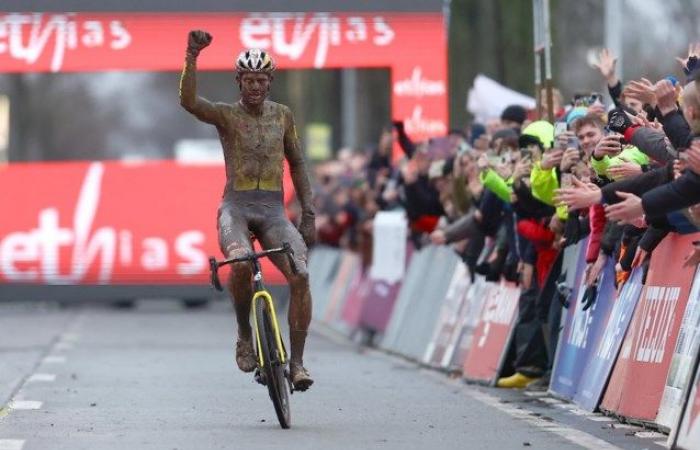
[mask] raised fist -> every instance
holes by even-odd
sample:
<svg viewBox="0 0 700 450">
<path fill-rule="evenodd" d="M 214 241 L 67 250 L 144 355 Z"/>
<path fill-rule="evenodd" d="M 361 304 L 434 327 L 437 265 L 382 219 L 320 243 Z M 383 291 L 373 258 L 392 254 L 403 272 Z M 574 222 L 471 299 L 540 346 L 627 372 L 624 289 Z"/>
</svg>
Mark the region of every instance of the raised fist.
<svg viewBox="0 0 700 450">
<path fill-rule="evenodd" d="M 188 41 L 187 52 L 194 56 L 198 56 L 199 52 L 206 47 L 212 42 L 213 37 L 208 32 L 200 30 L 193 30 L 189 32 Z"/>
</svg>

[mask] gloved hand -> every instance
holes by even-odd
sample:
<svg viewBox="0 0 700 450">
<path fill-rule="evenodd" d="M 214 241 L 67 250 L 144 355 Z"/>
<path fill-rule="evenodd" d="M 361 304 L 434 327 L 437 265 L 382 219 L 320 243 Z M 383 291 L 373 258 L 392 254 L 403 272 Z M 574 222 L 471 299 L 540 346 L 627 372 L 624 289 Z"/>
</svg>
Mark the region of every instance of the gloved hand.
<svg viewBox="0 0 700 450">
<path fill-rule="evenodd" d="M 583 306 L 582 310 L 584 311 L 588 310 L 592 306 L 593 306 L 596 300 L 597 300 L 598 280 L 595 280 L 595 282 L 586 288 L 581 302 Z"/>
<path fill-rule="evenodd" d="M 698 56 L 692 55 L 688 59 L 683 69 L 684 74 L 691 80 L 695 72 L 700 69 L 700 60 Z"/>
<path fill-rule="evenodd" d="M 195 57 L 197 57 L 200 51 L 209 45 L 212 41 L 213 37 L 208 32 L 200 30 L 193 30 L 189 32 L 188 37 L 187 53 Z"/>
<path fill-rule="evenodd" d="M 567 272 L 565 271 L 560 274 L 557 280 L 556 285 L 557 299 L 565 309 L 568 309 L 570 305 L 570 300 L 572 290 L 566 283 L 567 276 Z"/>
<path fill-rule="evenodd" d="M 302 211 L 302 217 L 298 229 L 304 241 L 308 247 L 314 246 L 316 239 L 315 214 L 313 211 Z"/>
<path fill-rule="evenodd" d="M 621 108 L 615 108 L 608 113 L 608 129 L 614 132 L 619 133 L 624 135 L 625 131 L 633 125 L 631 120 L 625 111 Z"/>
</svg>

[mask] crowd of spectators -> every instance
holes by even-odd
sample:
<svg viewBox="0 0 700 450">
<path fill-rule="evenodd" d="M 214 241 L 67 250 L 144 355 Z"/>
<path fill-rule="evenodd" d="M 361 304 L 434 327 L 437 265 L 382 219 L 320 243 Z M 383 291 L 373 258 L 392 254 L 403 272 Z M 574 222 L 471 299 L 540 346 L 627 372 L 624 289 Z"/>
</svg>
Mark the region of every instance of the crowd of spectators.
<svg viewBox="0 0 700 450">
<path fill-rule="evenodd" d="M 507 106 L 499 119 L 450 131 L 446 136 L 415 143 L 399 121 L 384 129 L 376 146 L 359 153 L 343 148 L 336 159 L 316 166 L 316 187 L 318 243 L 360 252 L 365 266 L 371 261 L 373 216 L 379 211 L 402 209 L 408 218 L 411 246 L 449 245 L 460 255 L 473 274 L 482 274 L 490 281 L 504 278 L 521 286 L 520 311 L 510 358 L 511 375 L 498 380 L 501 387 L 547 386 L 561 312 L 569 303 L 561 291 L 562 250 L 588 237 L 585 249 L 586 262 L 584 306 L 591 307 L 602 269 L 610 260 L 614 261 L 618 289 L 635 267 L 645 268 L 653 251 L 669 232 L 697 232 L 700 226 L 700 45 L 695 45 L 682 61 L 683 77 L 669 76 L 654 83 L 644 78 L 623 84 L 615 75 L 616 60 L 608 50 L 601 52 L 597 67 L 607 84 L 612 103 L 606 104 L 603 95 L 593 92 L 582 93 L 566 102 L 558 91 L 554 92 L 555 123 L 538 118 L 547 116 L 546 111 L 529 111 L 518 105 Z M 686 263 L 694 265 L 700 261 L 700 244 L 689 250 Z M 392 154 L 395 141 L 402 150 L 400 158 Z"/>
</svg>

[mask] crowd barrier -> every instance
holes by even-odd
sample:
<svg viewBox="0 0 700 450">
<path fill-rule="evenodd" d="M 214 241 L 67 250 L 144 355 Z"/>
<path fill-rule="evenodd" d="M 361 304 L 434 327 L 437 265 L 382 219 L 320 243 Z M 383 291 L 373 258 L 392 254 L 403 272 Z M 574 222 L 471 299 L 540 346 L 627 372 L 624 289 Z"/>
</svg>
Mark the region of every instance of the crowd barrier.
<svg viewBox="0 0 700 450">
<path fill-rule="evenodd" d="M 564 249 L 561 280 L 571 289 L 567 307 L 562 313 L 559 337 L 549 388 L 551 394 L 568 400 L 589 411 L 600 410 L 629 422 L 640 422 L 669 433 L 669 445 L 690 449 L 700 447 L 700 269 L 683 267 L 683 257 L 700 235 L 669 235 L 654 252 L 645 278 L 642 268 L 635 269 L 620 289 L 616 288 L 614 262 L 608 260 L 599 280 L 596 301 L 584 312 L 583 305 L 586 240 Z M 518 319 L 520 288 L 509 282 L 488 282 L 480 275 L 472 276 L 457 255 L 448 247 L 427 246 L 417 251 L 401 253 L 405 269 L 399 281 L 374 280 L 371 268 L 363 269 L 358 258 L 346 251 L 321 247 L 313 250 L 309 263 L 315 319 L 347 334 L 365 330 L 375 334 L 377 346 L 435 368 L 459 372 L 469 381 L 493 384 L 502 374 Z"/>
</svg>

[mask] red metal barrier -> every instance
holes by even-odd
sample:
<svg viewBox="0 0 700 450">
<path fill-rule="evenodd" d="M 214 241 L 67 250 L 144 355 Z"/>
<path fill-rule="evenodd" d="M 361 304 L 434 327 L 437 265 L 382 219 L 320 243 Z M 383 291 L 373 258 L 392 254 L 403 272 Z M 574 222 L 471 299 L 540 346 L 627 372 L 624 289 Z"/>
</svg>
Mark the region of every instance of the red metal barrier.
<svg viewBox="0 0 700 450">
<path fill-rule="evenodd" d="M 645 421 L 655 421 L 668 372 L 674 348 L 693 279 L 694 268 L 683 268 L 683 257 L 691 247 L 691 242 L 698 239 L 698 234 L 684 236 L 669 235 L 653 253 L 647 280 L 636 308 L 602 403 L 601 408 L 625 417 Z"/>
<path fill-rule="evenodd" d="M 471 347 L 466 357 L 463 369 L 464 377 L 468 379 L 494 383 L 499 372 L 509 343 L 517 316 L 520 290 L 510 283 L 503 282 L 497 285 L 489 283 L 486 294 L 486 301 L 481 312 L 480 320 L 473 337 Z"/>
</svg>

